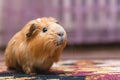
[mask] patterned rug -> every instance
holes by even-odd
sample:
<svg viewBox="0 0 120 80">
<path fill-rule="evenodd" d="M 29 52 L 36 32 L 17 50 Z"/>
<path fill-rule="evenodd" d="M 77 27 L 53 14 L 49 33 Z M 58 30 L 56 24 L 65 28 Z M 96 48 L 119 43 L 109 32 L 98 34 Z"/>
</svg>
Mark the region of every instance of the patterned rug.
<svg viewBox="0 0 120 80">
<path fill-rule="evenodd" d="M 5 64 L 4 66 L 4 62 L 1 62 L 0 67 L 0 80 L 5 80 L 3 79 L 12 80 L 120 80 L 120 60 L 65 60 L 58 62 L 59 63 L 53 65 L 49 73 L 43 74 L 38 74 L 33 76 L 22 73 L 17 73 L 13 71 L 9 71 L 7 70 Z"/>
</svg>

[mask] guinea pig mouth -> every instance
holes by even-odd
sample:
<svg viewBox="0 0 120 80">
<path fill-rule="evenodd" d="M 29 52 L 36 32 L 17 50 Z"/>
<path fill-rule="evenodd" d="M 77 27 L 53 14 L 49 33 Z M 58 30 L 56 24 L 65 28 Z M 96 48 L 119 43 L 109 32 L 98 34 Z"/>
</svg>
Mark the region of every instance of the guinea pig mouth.
<svg viewBox="0 0 120 80">
<path fill-rule="evenodd" d="M 57 46 L 59 46 L 63 44 L 64 40 L 63 38 L 59 38 L 57 44 Z"/>
</svg>

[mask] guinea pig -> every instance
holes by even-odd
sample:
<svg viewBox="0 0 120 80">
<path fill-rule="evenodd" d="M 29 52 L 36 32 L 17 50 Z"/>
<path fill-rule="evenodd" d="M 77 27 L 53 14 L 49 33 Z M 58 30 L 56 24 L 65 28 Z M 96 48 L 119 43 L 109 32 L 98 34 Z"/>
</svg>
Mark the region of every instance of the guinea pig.
<svg viewBox="0 0 120 80">
<path fill-rule="evenodd" d="M 23 28 L 12 37 L 7 46 L 5 52 L 5 63 L 9 70 L 10 69 L 14 69 L 20 71 L 22 71 L 27 74 L 37 73 L 38 71 L 41 72 L 48 71 L 51 67 L 54 62 L 58 62 L 61 54 L 66 45 L 67 41 L 67 36 L 65 31 L 63 27 L 59 24 L 58 24 L 57 20 L 51 17 L 42 17 L 44 18 L 40 18 L 33 20 L 32 20 L 26 24 Z"/>
</svg>

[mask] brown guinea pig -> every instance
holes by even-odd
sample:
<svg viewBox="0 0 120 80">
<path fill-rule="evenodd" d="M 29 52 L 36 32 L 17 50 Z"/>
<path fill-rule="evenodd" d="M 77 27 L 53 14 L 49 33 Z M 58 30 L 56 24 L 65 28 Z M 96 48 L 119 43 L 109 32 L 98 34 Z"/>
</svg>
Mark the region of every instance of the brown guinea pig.
<svg viewBox="0 0 120 80">
<path fill-rule="evenodd" d="M 43 17 L 44 18 L 39 18 L 31 21 L 26 24 L 19 32 L 17 32 L 9 42 L 6 49 L 5 54 L 5 62 L 7 67 L 10 68 L 18 70 L 22 70 L 24 72 L 28 74 L 36 73 L 37 71 L 41 72 L 49 70 L 53 63 L 58 61 L 62 52 L 62 51 L 66 45 L 67 40 L 66 33 L 62 26 L 58 24 L 56 20 L 54 18 L 50 17 L 49 18 Z"/>
</svg>

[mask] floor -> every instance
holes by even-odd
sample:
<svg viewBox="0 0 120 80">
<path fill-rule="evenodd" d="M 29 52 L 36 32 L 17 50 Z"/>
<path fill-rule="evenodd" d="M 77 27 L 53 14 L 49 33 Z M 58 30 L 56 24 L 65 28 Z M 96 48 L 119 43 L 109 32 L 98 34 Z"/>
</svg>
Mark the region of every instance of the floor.
<svg viewBox="0 0 120 80">
<path fill-rule="evenodd" d="M 85 45 L 72 46 L 68 46 L 63 52 L 62 57 L 62 59 L 68 58 L 69 59 L 120 59 L 120 44 L 116 43 L 112 43 L 114 44 L 99 44 Z"/>
<path fill-rule="evenodd" d="M 69 78 L 77 78 L 80 80 L 98 80 L 105 80 L 106 78 L 110 80 L 116 80 L 120 79 L 120 70 L 119 66 L 120 56 L 120 45 L 101 45 L 90 45 L 88 46 L 67 46 L 64 50 L 61 56 L 61 60 L 64 60 L 58 63 L 58 65 L 54 65 L 53 70 L 55 67 L 55 70 L 62 71 L 62 70 L 65 71 L 65 75 L 67 76 L 58 76 L 56 77 L 55 75 L 51 77 L 50 75 L 44 75 L 36 76 L 35 79 L 43 78 L 47 79 L 48 78 L 52 80 L 52 79 L 56 80 L 60 80 L 60 79 L 64 80 L 65 79 L 70 80 L 74 80 L 72 79 Z M 20 75 L 25 76 L 25 74 L 14 73 L 13 75 L 12 73 L 12 79 L 19 78 L 25 78 L 23 77 L 19 77 L 22 76 Z M 4 58 L 4 50 L 0 51 L 0 62 L 3 62 Z M 78 76 L 76 77 L 69 77 L 66 75 L 70 75 L 70 71 L 71 71 L 71 75 Z M 113 71 L 114 74 L 110 73 L 109 71 Z M 27 77 L 27 80 L 29 80 L 30 77 Z M 83 75 L 84 73 L 84 77 L 79 76 L 82 75 Z M 93 70 L 93 72 L 92 73 L 89 71 Z M 91 75 L 92 76 L 87 76 L 87 75 Z M 76 63 L 73 61 L 77 61 Z M 65 65 L 61 65 L 61 63 L 63 64 Z M 10 78 L 10 74 L 8 77 Z M 69 62 L 72 61 L 73 63 Z M 91 61 L 95 61 L 96 62 L 93 62 Z M 63 74 L 59 74 L 62 75 L 64 75 Z M 104 72 L 104 77 L 103 75 Z M 98 75 L 93 75 L 96 74 Z M 73 64 L 74 62 L 74 66 Z M 111 66 L 112 64 L 112 68 Z M 5 76 L 4 78 L 6 78 Z M 33 78 L 32 76 L 31 78 Z M 78 62 L 79 61 L 81 62 Z M 101 63 L 102 62 L 104 63 Z M 76 66 L 77 65 L 79 66 Z M 118 66 L 115 66 L 116 65 Z M 67 71 L 69 72 L 66 72 Z M 6 74 L 5 75 L 6 77 Z M 75 80 L 77 79 L 74 79 Z"/>
<path fill-rule="evenodd" d="M 120 59 L 120 49 L 116 48 L 117 49 L 105 49 L 107 50 L 103 49 L 96 49 L 94 50 L 95 49 L 89 50 L 64 50 L 62 55 L 61 58 L 64 59 Z"/>
</svg>

